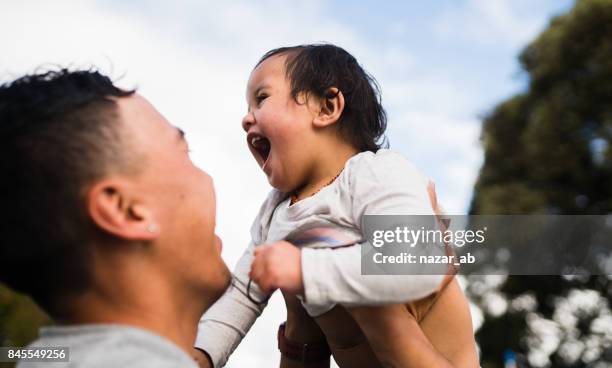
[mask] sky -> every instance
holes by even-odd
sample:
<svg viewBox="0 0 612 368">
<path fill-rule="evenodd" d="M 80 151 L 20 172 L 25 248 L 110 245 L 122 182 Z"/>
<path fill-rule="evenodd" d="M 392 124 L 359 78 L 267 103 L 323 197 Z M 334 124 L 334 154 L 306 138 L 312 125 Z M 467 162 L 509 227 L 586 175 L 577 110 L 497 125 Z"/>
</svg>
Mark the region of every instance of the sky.
<svg viewBox="0 0 612 368">
<path fill-rule="evenodd" d="M 214 178 L 217 195 L 217 231 L 224 242 L 223 258 L 232 268 L 250 241 L 248 229 L 270 187 L 248 150 L 240 122 L 246 110 L 245 90 L 250 71 L 262 54 L 275 47 L 316 42 L 331 42 L 348 50 L 381 85 L 383 103 L 389 116 L 388 137 L 392 148 L 402 153 L 435 182 L 440 202 L 450 214 L 466 214 L 482 158 L 479 137 L 482 117 L 505 98 L 525 90 L 528 81 L 517 60 L 519 52 L 545 28 L 551 17 L 567 11 L 574 3 L 568 0 L 496 0 L 378 1 L 206 1 L 200 0 L 160 1 L 29 0 L 19 1 L 0 0 L 0 82 L 8 81 L 25 73 L 62 66 L 85 68 L 93 66 L 114 77 L 120 86 L 138 89 L 169 121 L 185 130 L 192 152 L 192 159 Z M 276 293 L 262 316 L 229 361 L 228 367 L 275 366 L 279 360 L 275 338 L 276 329 L 285 316 L 282 298 Z"/>
</svg>

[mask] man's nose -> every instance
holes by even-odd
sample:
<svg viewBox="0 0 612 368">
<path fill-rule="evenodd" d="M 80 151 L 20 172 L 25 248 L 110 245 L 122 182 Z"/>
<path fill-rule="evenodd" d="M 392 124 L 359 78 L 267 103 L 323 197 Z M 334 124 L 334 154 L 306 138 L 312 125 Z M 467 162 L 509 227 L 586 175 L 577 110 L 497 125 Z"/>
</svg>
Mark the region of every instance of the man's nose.
<svg viewBox="0 0 612 368">
<path fill-rule="evenodd" d="M 255 120 L 254 116 L 252 112 L 249 112 L 243 117 L 242 122 L 242 127 L 245 132 L 248 132 L 251 126 L 255 124 Z"/>
</svg>

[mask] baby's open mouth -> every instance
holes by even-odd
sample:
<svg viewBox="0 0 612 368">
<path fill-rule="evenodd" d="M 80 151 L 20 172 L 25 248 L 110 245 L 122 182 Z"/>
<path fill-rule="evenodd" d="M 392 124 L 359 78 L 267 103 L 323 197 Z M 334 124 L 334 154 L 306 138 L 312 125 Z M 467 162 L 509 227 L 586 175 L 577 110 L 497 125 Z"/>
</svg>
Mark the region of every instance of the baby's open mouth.
<svg viewBox="0 0 612 368">
<path fill-rule="evenodd" d="M 247 136 L 247 140 L 252 152 L 256 153 L 259 157 L 261 159 L 262 165 L 266 162 L 268 158 L 270 153 L 271 147 L 270 141 L 265 137 L 257 133 L 249 133 Z"/>
</svg>

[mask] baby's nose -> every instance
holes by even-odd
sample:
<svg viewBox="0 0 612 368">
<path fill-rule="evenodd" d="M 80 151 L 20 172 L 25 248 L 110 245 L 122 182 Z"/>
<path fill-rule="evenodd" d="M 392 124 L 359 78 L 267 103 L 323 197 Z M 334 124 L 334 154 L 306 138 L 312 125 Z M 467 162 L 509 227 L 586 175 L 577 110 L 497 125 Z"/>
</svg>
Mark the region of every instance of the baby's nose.
<svg viewBox="0 0 612 368">
<path fill-rule="evenodd" d="M 255 121 L 254 116 L 252 112 L 249 112 L 243 117 L 242 122 L 242 127 L 245 132 L 248 132 L 251 126 L 255 124 Z"/>
</svg>

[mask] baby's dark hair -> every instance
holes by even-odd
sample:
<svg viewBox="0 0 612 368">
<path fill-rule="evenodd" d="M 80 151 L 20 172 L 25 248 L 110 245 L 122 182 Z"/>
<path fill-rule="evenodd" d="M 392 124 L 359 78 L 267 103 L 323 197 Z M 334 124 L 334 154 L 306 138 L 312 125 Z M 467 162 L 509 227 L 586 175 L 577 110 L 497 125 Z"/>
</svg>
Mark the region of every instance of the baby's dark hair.
<svg viewBox="0 0 612 368">
<path fill-rule="evenodd" d="M 332 98 L 329 89 L 335 87 L 344 94 L 345 106 L 338 123 L 340 132 L 359 152 L 368 151 L 374 152 L 389 145 L 384 134 L 387 126 L 387 120 L 386 113 L 381 103 L 380 89 L 375 79 L 364 70 L 353 56 L 340 47 L 330 44 L 313 44 L 278 48 L 269 51 L 259 60 L 256 67 L 269 58 L 276 55 L 287 55 L 286 62 L 286 77 L 290 81 L 292 98 L 297 102 L 297 96 L 304 92 L 307 98 L 311 95 L 320 98 Z"/>
</svg>

